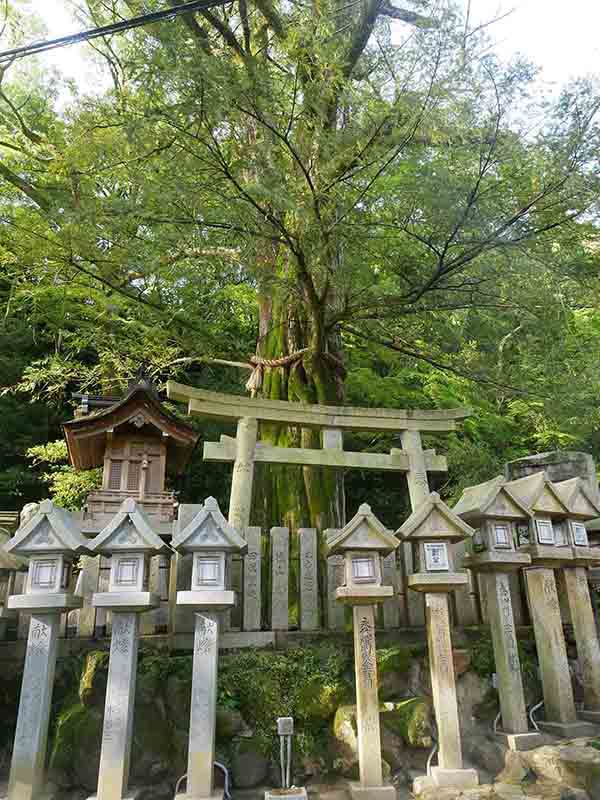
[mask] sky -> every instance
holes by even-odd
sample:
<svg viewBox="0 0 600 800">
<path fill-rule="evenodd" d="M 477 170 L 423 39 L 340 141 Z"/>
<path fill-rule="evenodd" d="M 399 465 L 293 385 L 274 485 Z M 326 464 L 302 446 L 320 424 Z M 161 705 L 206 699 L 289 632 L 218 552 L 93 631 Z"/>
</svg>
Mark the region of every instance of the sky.
<svg viewBox="0 0 600 800">
<path fill-rule="evenodd" d="M 600 71 L 600 2 L 592 0 L 529 0 L 471 0 L 471 17 L 473 26 L 492 20 L 510 11 L 509 15 L 488 28 L 502 56 L 509 57 L 518 51 L 542 67 L 542 79 L 558 86 L 573 77 Z M 82 57 L 90 45 L 76 45 L 39 56 L 47 63 L 59 67 L 62 72 L 76 79 L 81 88 L 98 85 L 98 76 Z M 79 26 L 70 18 L 68 0 L 32 0 L 31 5 L 44 18 L 51 36 L 59 36 L 79 30 Z M 401 5 L 401 0 L 393 0 L 394 4 Z M 467 0 L 461 0 L 466 6 Z"/>
</svg>

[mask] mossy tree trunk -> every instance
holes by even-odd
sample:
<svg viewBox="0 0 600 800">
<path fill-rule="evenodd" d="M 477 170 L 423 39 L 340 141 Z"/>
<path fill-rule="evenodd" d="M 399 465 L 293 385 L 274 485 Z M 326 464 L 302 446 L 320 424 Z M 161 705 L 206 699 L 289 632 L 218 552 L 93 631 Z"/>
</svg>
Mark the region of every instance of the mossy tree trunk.
<svg viewBox="0 0 600 800">
<path fill-rule="evenodd" d="M 314 323 L 288 293 L 270 283 L 259 295 L 260 320 L 257 353 L 261 358 L 276 359 L 310 348 L 299 358 L 287 366 L 264 368 L 262 385 L 257 397 L 311 404 L 340 404 L 343 400 L 343 377 L 338 362 L 340 355 L 339 344 L 333 338 L 321 343 L 315 337 Z M 264 534 L 274 526 L 287 526 L 290 530 L 290 624 L 298 622 L 298 567 L 299 561 L 298 528 L 315 527 L 319 533 L 328 528 L 342 527 L 344 520 L 343 471 L 323 468 L 259 464 L 255 476 L 253 523 L 261 525 Z M 320 449 L 323 444 L 321 431 L 293 426 L 278 425 L 263 423 L 259 431 L 259 438 L 276 446 Z M 270 574 L 268 570 L 263 585 L 265 611 L 270 606 Z M 269 538 L 265 534 L 263 552 L 268 565 L 270 561 Z"/>
<path fill-rule="evenodd" d="M 283 367 L 265 367 L 262 386 L 257 396 L 272 399 L 311 404 L 340 404 L 343 400 L 343 378 L 333 359 L 329 359 L 324 353 L 330 353 L 339 359 L 340 355 L 337 342 L 332 340 L 325 343 L 326 351 L 315 348 L 311 321 L 298 313 L 298 309 L 285 294 L 275 291 L 259 297 L 260 331 L 257 354 L 263 358 L 273 359 L 292 354 L 308 347 L 309 351 L 291 364 Z M 301 527 L 314 527 L 321 531 L 330 527 L 340 527 L 344 522 L 343 473 L 339 470 L 319 468 L 272 465 L 260 465 L 257 477 L 253 517 L 266 529 L 276 525 L 284 525 L 295 531 Z M 322 447 L 322 435 L 320 431 L 300 427 L 269 424 L 265 423 L 260 427 L 260 439 L 281 447 L 298 447 L 318 449 Z"/>
</svg>

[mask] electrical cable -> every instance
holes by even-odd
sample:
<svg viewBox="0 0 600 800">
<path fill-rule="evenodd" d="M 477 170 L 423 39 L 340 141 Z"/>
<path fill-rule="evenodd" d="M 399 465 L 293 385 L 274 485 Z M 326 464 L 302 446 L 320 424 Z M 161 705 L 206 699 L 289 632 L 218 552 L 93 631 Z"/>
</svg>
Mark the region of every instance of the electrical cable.
<svg viewBox="0 0 600 800">
<path fill-rule="evenodd" d="M 218 6 L 226 5 L 231 0 L 190 0 L 190 1 L 174 7 L 160 11 L 150 13 L 80 32 L 48 40 L 32 43 L 0 52 L 0 64 L 13 61 L 17 59 L 101 37 L 125 31 L 157 22 L 172 19 L 182 14 L 205 10 Z"/>
</svg>

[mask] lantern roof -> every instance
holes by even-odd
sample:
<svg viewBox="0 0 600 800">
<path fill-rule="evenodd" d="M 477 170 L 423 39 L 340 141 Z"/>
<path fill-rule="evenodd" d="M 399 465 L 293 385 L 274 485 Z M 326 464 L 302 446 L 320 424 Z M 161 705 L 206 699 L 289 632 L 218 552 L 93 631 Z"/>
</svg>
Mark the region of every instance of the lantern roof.
<svg viewBox="0 0 600 800">
<path fill-rule="evenodd" d="M 192 504 L 182 504 L 179 509 L 179 514 L 171 544 L 175 548 L 185 551 L 243 551 L 247 550 L 247 544 L 234 527 L 230 525 L 221 512 L 216 498 L 210 497 L 205 500 L 204 505 Z"/>
<path fill-rule="evenodd" d="M 89 549 L 96 553 L 111 554 L 115 552 L 136 552 L 157 553 L 167 548 L 165 543 L 152 527 L 148 517 L 141 506 L 132 498 L 128 498 L 123 501 L 118 512 L 95 538 L 90 541 Z"/>
<path fill-rule="evenodd" d="M 26 569 L 27 565 L 26 561 L 6 552 L 5 546 L 9 539 L 8 535 L 0 531 L 0 573 L 4 570 L 16 571 Z"/>
<path fill-rule="evenodd" d="M 600 504 L 598 500 L 594 495 L 586 481 L 579 476 L 560 482 L 554 482 L 553 485 L 573 515 L 583 520 L 589 520 L 600 517 Z"/>
<path fill-rule="evenodd" d="M 328 539 L 327 545 L 329 554 L 340 553 L 349 550 L 375 550 L 387 555 L 393 551 L 399 546 L 400 542 L 392 532 L 385 528 L 373 513 L 369 505 L 363 502 L 354 516 L 342 529 L 332 531 Z"/>
<path fill-rule="evenodd" d="M 190 426 L 180 421 L 166 411 L 152 383 L 145 378 L 136 382 L 123 397 L 105 408 L 63 423 L 62 427 L 67 444 L 70 462 L 77 469 L 89 469 L 102 465 L 107 444 L 107 439 L 120 429 L 138 433 L 145 428 L 160 432 L 167 440 L 168 465 L 178 472 L 182 471 L 188 460 L 199 436 Z"/>
<path fill-rule="evenodd" d="M 517 520 L 528 519 L 531 515 L 531 511 L 516 495 L 507 485 L 507 481 L 501 474 L 494 478 L 480 484 L 465 488 L 453 511 L 463 519 L 467 521 L 476 523 L 484 517 L 490 517 Z"/>
<path fill-rule="evenodd" d="M 79 553 L 87 551 L 87 540 L 83 537 L 73 514 L 55 504 L 50 500 L 46 499 L 41 502 L 37 511 L 17 530 L 12 538 L 5 545 L 5 551 L 20 556 L 41 555 L 45 553 Z"/>
<path fill-rule="evenodd" d="M 569 515 L 569 509 L 553 483 L 548 480 L 544 472 L 540 471 L 516 480 L 507 482 L 506 486 L 513 495 L 519 499 L 521 503 L 528 507 L 533 514 L 544 514 L 564 517 Z"/>
<path fill-rule="evenodd" d="M 438 493 L 432 492 L 426 500 L 416 509 L 412 513 L 395 534 L 404 539 L 444 539 L 458 541 L 471 537 L 475 531 L 442 501 Z"/>
</svg>

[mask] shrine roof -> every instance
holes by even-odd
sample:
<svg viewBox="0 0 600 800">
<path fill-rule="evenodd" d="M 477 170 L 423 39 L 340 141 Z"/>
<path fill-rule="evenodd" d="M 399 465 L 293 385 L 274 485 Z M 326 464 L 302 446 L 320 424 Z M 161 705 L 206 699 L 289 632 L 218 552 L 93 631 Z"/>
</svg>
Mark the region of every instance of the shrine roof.
<svg viewBox="0 0 600 800">
<path fill-rule="evenodd" d="M 287 424 L 297 424 L 305 427 L 356 430 L 389 431 L 417 430 L 430 431 L 454 431 L 457 423 L 469 416 L 471 412 L 468 408 L 423 410 L 314 405 L 278 400 L 272 400 L 219 393 L 168 381 L 167 392 L 169 398 L 188 404 L 188 414 L 233 421 L 245 417 Z"/>
<path fill-rule="evenodd" d="M 131 424 L 140 429 L 146 425 L 160 431 L 163 436 L 167 437 L 168 465 L 178 472 L 182 470 L 190 456 L 199 436 L 190 426 L 181 422 L 166 411 L 152 385 L 145 379 L 135 384 L 124 397 L 107 407 L 64 423 L 62 427 L 67 444 L 71 464 L 78 469 L 88 469 L 102 465 L 107 442 L 107 436 L 120 426 Z"/>
</svg>

